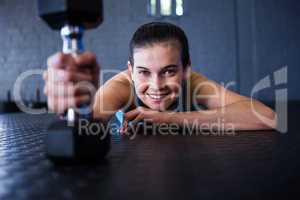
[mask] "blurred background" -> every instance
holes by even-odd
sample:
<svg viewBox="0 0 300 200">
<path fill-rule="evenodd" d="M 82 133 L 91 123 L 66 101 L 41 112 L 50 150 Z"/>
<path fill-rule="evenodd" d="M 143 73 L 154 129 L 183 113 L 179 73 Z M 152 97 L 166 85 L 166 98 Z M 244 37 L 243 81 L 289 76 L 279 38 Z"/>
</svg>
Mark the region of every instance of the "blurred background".
<svg viewBox="0 0 300 200">
<path fill-rule="evenodd" d="M 220 83 L 228 84 L 231 82 L 235 83 L 229 88 L 248 96 L 255 85 L 260 80 L 269 75 L 271 86 L 255 94 L 257 98 L 265 102 L 271 102 L 275 100 L 275 90 L 288 88 L 288 100 L 293 101 L 300 100 L 299 84 L 300 66 L 300 0 L 295 0 L 104 0 L 104 23 L 95 30 L 86 31 L 84 39 L 86 49 L 95 52 L 102 69 L 111 69 L 120 70 L 126 68 L 129 41 L 133 33 L 140 25 L 152 21 L 167 21 L 178 25 L 184 29 L 189 39 L 192 64 L 193 69 Z M 43 22 L 38 18 L 36 0 L 0 0 L 0 102 L 8 102 L 13 100 L 11 92 L 18 76 L 25 71 L 35 69 L 46 69 L 46 63 L 47 57 L 56 52 L 61 50 L 62 44 L 59 32 L 54 32 Z M 29 104 L 47 101 L 42 93 L 43 83 L 41 76 L 31 76 L 24 80 L 22 86 L 22 98 Z M 274 78 L 273 73 L 287 66 L 288 80 L 279 83 Z M 106 74 L 103 80 L 110 78 L 113 74 Z"/>
</svg>

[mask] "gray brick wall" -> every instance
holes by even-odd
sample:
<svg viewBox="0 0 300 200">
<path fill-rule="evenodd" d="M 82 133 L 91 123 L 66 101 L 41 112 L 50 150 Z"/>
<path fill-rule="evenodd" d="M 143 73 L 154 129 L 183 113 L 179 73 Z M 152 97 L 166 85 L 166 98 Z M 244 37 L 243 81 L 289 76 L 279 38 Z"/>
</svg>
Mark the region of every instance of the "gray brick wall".
<svg viewBox="0 0 300 200">
<path fill-rule="evenodd" d="M 245 1 L 241 0 L 185 0 L 185 15 L 180 18 L 165 18 L 155 19 L 147 15 L 147 0 L 104 0 L 104 23 L 97 29 L 86 32 L 84 40 L 87 49 L 95 52 L 103 69 L 124 69 L 126 65 L 128 52 L 128 44 L 132 34 L 138 26 L 144 23 L 155 20 L 169 21 L 179 25 L 185 30 L 189 38 L 193 68 L 211 78 L 219 82 L 237 81 L 238 85 L 235 89 L 241 88 L 242 93 L 249 94 L 249 90 L 255 80 L 279 66 L 277 63 L 286 63 L 285 57 L 277 62 L 263 63 L 263 52 L 268 51 L 270 43 L 260 43 L 268 39 L 263 34 L 265 24 L 273 23 L 273 27 L 277 27 L 277 18 L 268 18 L 263 21 L 253 17 L 257 15 L 261 17 L 264 8 L 270 11 L 278 12 L 279 7 L 269 7 L 268 5 L 286 4 L 299 6 L 296 0 L 282 1 L 269 0 L 265 3 L 258 3 L 254 0 Z M 58 32 L 53 32 L 37 17 L 36 0 L 0 0 L 0 7 L 0 82 L 0 100 L 6 99 L 6 91 L 11 90 L 18 76 L 23 72 L 30 69 L 45 69 L 45 63 L 48 56 L 61 49 L 61 40 Z M 22 97 L 27 100 L 34 99 L 36 88 L 43 89 L 43 82 L 40 77 L 35 76 L 24 81 Z M 284 46 L 292 34 L 299 31 L 299 27 L 288 32 L 279 32 L 284 37 L 280 43 Z M 293 10 L 295 6 L 286 6 L 281 13 L 287 20 L 290 16 L 298 18 L 298 14 L 290 14 L 289 10 Z M 257 43 L 261 44 L 258 51 L 253 46 L 253 37 L 259 33 Z M 290 56 L 288 61 L 294 65 L 299 63 L 295 56 Z M 260 53 L 258 63 L 253 62 L 253 52 Z M 256 22 L 260 22 L 260 30 L 256 30 Z M 300 98 L 300 94 L 294 93 L 292 98 Z M 261 71 L 260 62 L 267 66 Z M 299 39 L 293 38 L 295 43 L 299 45 Z M 300 51 L 295 45 L 292 50 Z M 272 32 L 272 29 L 266 29 L 267 33 Z M 286 46 L 287 51 L 291 50 L 290 46 Z M 282 28 L 289 28 L 290 25 L 286 25 Z M 286 22 L 281 20 L 280 25 Z M 272 60 L 274 56 L 267 59 Z M 280 49 L 276 54 L 280 54 Z M 105 79 L 109 78 L 109 74 Z"/>
</svg>

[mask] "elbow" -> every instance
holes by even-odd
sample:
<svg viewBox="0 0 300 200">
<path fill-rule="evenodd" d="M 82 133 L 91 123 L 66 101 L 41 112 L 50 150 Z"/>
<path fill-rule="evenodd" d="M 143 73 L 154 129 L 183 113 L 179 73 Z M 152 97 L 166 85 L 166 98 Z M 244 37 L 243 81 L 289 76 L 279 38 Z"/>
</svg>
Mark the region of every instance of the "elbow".
<svg viewBox="0 0 300 200">
<path fill-rule="evenodd" d="M 257 116 L 258 120 L 257 125 L 257 129 L 266 130 L 275 130 L 277 127 L 277 114 L 272 109 L 268 108 L 264 113 L 263 115 Z"/>
<path fill-rule="evenodd" d="M 255 123 L 257 127 L 255 128 L 260 129 L 269 130 L 276 129 L 277 127 L 277 114 L 269 107 L 258 101 L 253 101 L 251 107 L 252 114 L 254 114 L 255 120 L 256 118 Z"/>
</svg>

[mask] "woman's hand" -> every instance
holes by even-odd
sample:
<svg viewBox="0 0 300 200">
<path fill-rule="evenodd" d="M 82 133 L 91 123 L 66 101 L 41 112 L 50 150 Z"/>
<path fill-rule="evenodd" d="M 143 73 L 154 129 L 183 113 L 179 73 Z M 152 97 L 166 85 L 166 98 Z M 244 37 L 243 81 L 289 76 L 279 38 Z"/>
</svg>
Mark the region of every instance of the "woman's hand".
<svg viewBox="0 0 300 200">
<path fill-rule="evenodd" d="M 125 121 L 129 122 L 133 124 L 137 124 L 138 122 L 145 121 L 155 123 L 159 123 L 160 120 L 161 122 L 159 115 L 163 115 L 161 114 L 163 113 L 155 110 L 153 110 L 143 107 L 137 107 L 137 108 L 130 111 L 126 113 L 125 114 Z"/>
<path fill-rule="evenodd" d="M 44 93 L 48 98 L 48 108 L 52 111 L 59 113 L 63 113 L 69 108 L 75 108 L 79 106 L 84 104 L 89 105 L 92 103 L 92 99 L 98 87 L 99 78 L 99 74 L 100 68 L 96 61 L 96 57 L 93 53 L 89 52 L 85 52 L 85 53 L 75 56 L 68 54 L 58 53 L 50 57 L 47 62 L 48 68 L 44 73 L 43 77 L 45 81 Z"/>
<path fill-rule="evenodd" d="M 125 113 L 123 125 L 121 129 L 120 128 L 120 133 L 123 134 L 127 132 L 129 127 L 132 128 L 138 126 L 139 122 L 160 123 L 158 122 L 162 121 L 162 112 L 161 112 L 154 110 L 149 109 L 144 107 L 138 107 L 134 109 Z"/>
</svg>

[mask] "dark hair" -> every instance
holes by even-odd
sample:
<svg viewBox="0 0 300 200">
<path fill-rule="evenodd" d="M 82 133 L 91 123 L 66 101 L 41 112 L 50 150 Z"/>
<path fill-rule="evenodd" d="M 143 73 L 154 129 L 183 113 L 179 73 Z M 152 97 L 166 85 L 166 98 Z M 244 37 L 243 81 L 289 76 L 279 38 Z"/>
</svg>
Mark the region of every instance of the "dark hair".
<svg viewBox="0 0 300 200">
<path fill-rule="evenodd" d="M 189 49 L 188 40 L 183 30 L 177 26 L 170 23 L 164 22 L 152 22 L 143 25 L 138 28 L 134 34 L 130 42 L 129 49 L 130 47 L 129 54 L 130 52 L 129 59 L 130 62 L 133 66 L 134 62 L 133 57 L 134 48 L 144 47 L 148 45 L 151 45 L 155 43 L 165 42 L 173 40 L 178 41 L 181 47 L 181 60 L 184 68 L 191 64 L 189 52 Z"/>
</svg>

